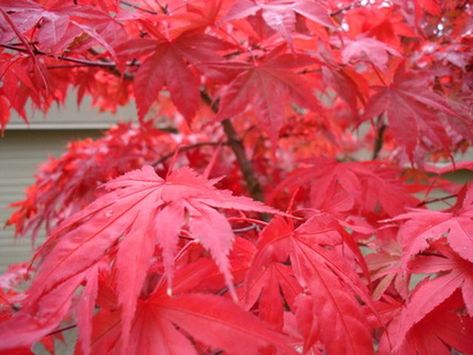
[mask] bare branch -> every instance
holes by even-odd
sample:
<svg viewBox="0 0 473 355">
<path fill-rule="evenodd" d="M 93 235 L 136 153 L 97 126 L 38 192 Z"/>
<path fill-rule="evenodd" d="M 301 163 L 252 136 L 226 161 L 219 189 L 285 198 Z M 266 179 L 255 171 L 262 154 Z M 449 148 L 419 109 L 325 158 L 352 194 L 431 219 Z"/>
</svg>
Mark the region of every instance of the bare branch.
<svg viewBox="0 0 473 355">
<path fill-rule="evenodd" d="M 342 13 L 350 10 L 354 8 L 360 7 L 361 5 L 359 1 L 357 1 L 343 7 L 339 8 L 339 9 L 332 12 L 330 14 L 331 17 L 335 17 Z"/>
<path fill-rule="evenodd" d="M 77 327 L 77 324 L 71 324 L 73 325 L 66 326 L 62 328 L 60 328 L 49 333 L 46 336 L 54 335 L 60 333 L 61 333 L 68 330 L 73 329 Z"/>
<path fill-rule="evenodd" d="M 92 61 L 87 59 L 71 57 L 62 55 L 56 55 L 44 52 L 35 48 L 34 48 L 33 52 L 35 56 L 36 55 L 40 55 L 49 57 L 65 61 L 81 64 L 85 66 L 93 66 L 111 68 L 116 68 L 116 63 L 108 61 Z M 24 53 L 29 54 L 29 51 L 23 48 L 16 46 L 4 44 L 0 44 L 0 47 Z"/>
<path fill-rule="evenodd" d="M 261 201 L 264 199 L 263 192 L 261 185 L 255 174 L 252 164 L 246 153 L 242 140 L 239 136 L 230 120 L 226 119 L 221 122 L 224 132 L 227 137 L 228 144 L 234 153 L 235 155 L 250 195 L 253 199 Z M 213 112 L 218 112 L 218 102 L 213 100 L 206 91 L 201 91 L 201 96 L 204 102 L 209 105 Z"/>
<path fill-rule="evenodd" d="M 120 4 L 133 8 L 139 11 L 154 15 L 158 15 L 158 13 L 157 12 L 152 10 L 146 9 L 135 4 L 130 3 L 126 1 L 120 1 Z"/>
<path fill-rule="evenodd" d="M 419 203 L 416 207 L 421 207 L 430 204 L 434 203 L 439 202 L 445 201 L 457 197 L 457 194 L 451 194 L 449 195 L 424 201 Z"/>
<path fill-rule="evenodd" d="M 228 143 L 212 142 L 200 142 L 193 144 L 179 147 L 178 149 L 178 153 L 180 153 L 207 146 L 217 146 L 221 144 L 225 145 Z M 163 156 L 152 164 L 152 166 L 156 167 L 164 162 L 174 156 L 176 152 L 175 151 L 170 153 Z"/>
<path fill-rule="evenodd" d="M 380 152 L 381 152 L 384 142 L 384 134 L 387 127 L 384 123 L 377 128 L 377 132 L 375 140 L 374 145 L 372 156 L 372 160 L 376 160 L 378 157 Z"/>
<path fill-rule="evenodd" d="M 228 143 L 235 155 L 240 167 L 250 195 L 256 200 L 263 201 L 264 199 L 262 188 L 259 181 L 256 176 L 252 166 L 251 162 L 246 153 L 243 143 L 229 119 L 222 120 L 222 125 L 225 133 L 228 139 Z"/>
</svg>

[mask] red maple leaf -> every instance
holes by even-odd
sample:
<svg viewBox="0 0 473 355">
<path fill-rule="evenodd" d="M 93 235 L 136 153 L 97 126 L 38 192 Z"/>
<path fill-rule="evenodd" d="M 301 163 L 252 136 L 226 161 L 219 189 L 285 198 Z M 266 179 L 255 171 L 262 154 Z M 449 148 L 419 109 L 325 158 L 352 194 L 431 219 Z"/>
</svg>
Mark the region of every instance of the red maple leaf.
<svg viewBox="0 0 473 355">
<path fill-rule="evenodd" d="M 222 92 L 217 119 L 224 120 L 242 114 L 249 108 L 255 111 L 258 119 L 258 124 L 269 136 L 274 146 L 277 141 L 278 133 L 284 122 L 284 115 L 286 103 L 291 100 L 303 107 L 308 108 L 314 111 L 319 111 L 320 107 L 315 95 L 305 79 L 293 72 L 294 69 L 314 64 L 314 60 L 307 56 L 284 54 L 284 47 L 278 47 L 270 53 L 259 62 L 251 64 L 247 63 L 223 65 L 230 68 L 239 70 L 239 74 Z"/>
<path fill-rule="evenodd" d="M 329 12 L 324 1 L 292 0 L 269 0 L 265 1 L 253 0 L 238 0 L 232 6 L 226 16 L 226 20 L 239 19 L 245 18 L 251 15 L 255 15 L 258 11 L 262 11 L 262 16 L 267 25 L 276 31 L 280 33 L 287 39 L 291 39 L 291 34 L 295 31 L 296 19 L 296 15 L 302 16 L 323 26 L 334 28 L 334 24 L 329 15 Z"/>
<path fill-rule="evenodd" d="M 148 299 L 139 301 L 129 337 L 130 341 L 130 348 L 140 354 L 154 353 L 179 355 L 180 354 L 197 354 L 197 345 L 189 340 L 189 335 L 196 341 L 205 345 L 231 353 L 257 354 L 262 349 L 272 347 L 289 354 L 296 353 L 291 347 L 288 338 L 270 329 L 268 325 L 253 315 L 246 312 L 226 298 L 208 294 L 186 294 L 169 297 L 164 294 L 157 293 Z M 108 353 L 120 350 L 120 319 L 117 312 L 101 312 L 94 318 L 94 329 L 91 342 L 92 353 Z"/>
<path fill-rule="evenodd" d="M 91 278 L 89 271 L 111 252 L 116 260 L 114 266 L 117 273 L 117 284 L 122 290 L 117 297 L 123 313 L 123 335 L 127 336 L 135 311 L 137 299 L 143 286 L 156 243 L 161 246 L 163 262 L 170 293 L 173 264 L 181 229 L 187 226 L 189 235 L 209 250 L 224 277 L 231 294 L 236 298 L 228 258 L 234 236 L 229 222 L 215 208 L 226 208 L 273 213 L 277 211 L 249 198 L 232 196 L 231 192 L 214 188 L 215 180 L 208 181 L 187 167 L 173 172 L 165 180 L 159 177 L 150 166 L 130 172 L 107 183 L 105 187 L 109 192 L 103 195 L 87 207 L 63 222 L 42 247 L 42 253 L 46 256 L 29 291 L 23 310 L 18 317 L 18 328 L 11 328 L 8 323 L 2 324 L 2 337 L 0 348 L 13 344 L 26 344 L 35 340 L 56 325 L 67 310 L 73 292 L 85 278 Z M 38 320 L 36 325 L 31 324 L 33 316 Z M 118 242 L 118 252 L 113 246 Z M 20 328 L 26 333 L 20 336 Z M 13 334 L 8 329 L 17 329 Z M 69 265 L 66 269 L 60 265 Z"/>
<path fill-rule="evenodd" d="M 404 65 L 399 65 L 391 84 L 383 87 L 377 87 L 376 92 L 367 103 L 363 119 L 372 119 L 386 112 L 390 130 L 398 143 L 404 147 L 411 160 L 420 158 L 420 147 L 432 145 L 443 148 L 449 152 L 451 141 L 447 126 L 454 129 L 461 135 L 471 141 L 473 140 L 473 122 L 452 109 L 445 98 L 435 93 L 429 89 L 430 77 L 417 73 L 406 71 Z"/>
<path fill-rule="evenodd" d="M 221 58 L 218 53 L 230 47 L 227 43 L 215 37 L 199 32 L 190 32 L 178 33 L 175 38 L 167 38 L 149 24 L 146 29 L 156 38 L 150 39 L 137 39 L 123 43 L 117 50 L 123 59 L 139 58 L 145 57 L 138 70 L 134 82 L 134 91 L 139 118 L 143 119 L 153 102 L 155 102 L 161 90 L 165 86 L 170 92 L 172 101 L 188 121 L 193 118 L 200 104 L 200 94 L 199 90 L 200 80 L 200 73 L 207 63 L 221 62 Z M 207 75 L 211 78 L 211 73 L 207 70 Z"/>
<path fill-rule="evenodd" d="M 404 222 L 401 226 L 398 235 L 403 251 L 403 256 L 404 266 L 406 266 L 408 261 L 414 256 L 428 248 L 430 243 L 442 238 L 446 237 L 449 244 L 456 253 L 466 260 L 473 262 L 473 207 L 472 203 L 473 191 L 471 184 L 465 192 L 463 199 L 461 197 L 456 206 L 450 211 L 444 212 L 420 209 L 414 209 L 407 213 L 398 216 L 392 219 L 394 221 L 400 221 Z"/>
<path fill-rule="evenodd" d="M 258 250 L 247 273 L 244 285 L 244 301 L 248 308 L 252 308 L 257 303 L 258 313 L 262 319 L 274 324 L 281 329 L 283 325 L 284 309 L 286 303 L 291 310 L 295 310 L 295 298 L 303 289 L 296 280 L 292 268 L 284 264 L 288 259 L 287 250 L 276 243 L 269 249 L 264 248 L 265 244 L 272 240 L 276 240 L 293 232 L 293 227 L 290 223 L 285 222 L 283 218 L 275 218 L 271 222 L 261 233 L 259 237 Z"/>
<path fill-rule="evenodd" d="M 358 110 L 359 103 L 365 105 L 368 96 L 369 88 L 366 79 L 355 71 L 351 70 L 347 67 L 342 68 L 338 68 L 330 66 L 322 67 L 323 76 L 325 81 L 330 84 L 340 97 L 342 99 L 348 103 L 354 117 L 358 117 L 359 108 Z"/>
<path fill-rule="evenodd" d="M 437 243 L 436 248 L 441 254 L 437 255 L 421 255 L 411 262 L 408 269 L 414 274 L 436 274 L 437 277 L 425 281 L 417 288 L 408 304 L 409 311 L 406 310 L 410 321 L 414 322 L 429 312 L 425 311 L 433 309 L 451 295 L 456 289 L 461 289 L 467 311 L 473 318 L 473 264 L 463 259 L 447 246 L 441 243 Z M 431 292 L 432 297 L 423 297 Z M 409 328 L 408 321 L 405 328 Z"/>
<path fill-rule="evenodd" d="M 372 340 L 366 318 L 352 294 L 342 286 L 333 274 L 323 269 L 317 269 L 308 286 L 309 294 L 299 294 L 296 301 L 297 306 L 296 317 L 300 331 L 305 336 L 304 349 L 307 353 L 312 349 L 323 348 L 325 352 L 333 354 L 374 354 Z M 325 327 L 326 322 L 330 322 L 331 327 Z"/>
<path fill-rule="evenodd" d="M 8 102 L 6 98 L 0 93 L 0 104 L 0 132 L 4 133 L 3 132 L 10 118 L 10 107 Z"/>
<path fill-rule="evenodd" d="M 16 202 L 11 206 L 17 208 L 16 212 L 11 215 L 6 224 L 15 225 L 17 235 L 23 235 L 30 232 L 34 241 L 42 226 L 45 226 L 47 234 L 60 222 L 93 201 L 102 190 L 97 190 L 95 187 L 123 174 L 128 171 L 142 167 L 144 163 L 153 163 L 163 154 L 175 148 L 176 142 L 153 126 L 153 121 L 139 126 L 134 126 L 130 123 L 120 124 L 108 131 L 107 136 L 96 140 L 88 139 L 69 143 L 68 151 L 58 158 L 51 158 L 41 166 L 36 174 L 36 183 L 28 188 L 25 200 Z"/>
<path fill-rule="evenodd" d="M 340 237 L 337 232 L 310 220 L 294 230 L 293 224 L 278 216 L 267 228 L 258 245 L 258 251 L 254 265 L 250 268 L 246 285 L 252 305 L 259 296 L 259 308 L 272 322 L 279 323 L 281 315 L 276 312 L 282 311 L 280 304 L 283 296 L 292 310 L 298 309 L 305 322 L 320 322 L 327 321 L 336 322 L 336 327 L 327 331 L 318 326 L 310 331 L 302 332 L 305 347 L 307 351 L 318 341 L 328 349 L 372 353 L 372 345 L 369 328 L 363 321 L 364 315 L 358 311 L 353 312 L 357 307 L 356 294 L 374 311 L 373 306 L 365 286 L 359 277 L 346 260 L 351 258 L 342 255 L 336 248 L 323 247 L 329 244 L 339 244 Z M 306 295 L 301 293 L 296 298 L 294 292 L 301 287 L 308 289 L 316 306 L 308 308 L 304 305 L 298 304 Z M 281 261 L 286 262 L 290 260 L 293 272 L 269 273 L 261 272 L 268 268 L 274 272 Z M 268 308 L 271 301 L 277 306 L 274 310 Z M 306 328 L 307 324 L 301 324 L 301 328 Z M 281 293 L 276 292 L 280 287 Z M 257 279 L 263 277 L 262 281 Z M 280 275 L 285 277 L 280 279 Z"/>
<path fill-rule="evenodd" d="M 59 2 L 44 7 L 35 2 L 26 0 L 18 1 L 7 0 L 2 2 L 0 7 L 12 14 L 13 22 L 21 33 L 25 33 L 41 22 L 36 33 L 39 48 L 49 52 L 58 53 L 63 51 L 78 37 L 84 33 L 102 46 L 113 56 L 115 56 L 115 52 L 112 46 L 117 39 L 124 35 L 122 26 L 106 13 L 93 7 L 85 6 L 62 4 Z M 0 42 L 3 40 L 8 40 L 16 34 L 9 32 L 4 32 L 0 38 Z M 87 41 L 82 41 L 85 49 L 87 47 Z"/>
<path fill-rule="evenodd" d="M 273 190 L 273 196 L 285 189 L 293 189 L 310 185 L 310 198 L 312 207 L 326 211 L 335 212 L 342 212 L 357 211 L 368 215 L 382 212 L 390 216 L 395 216 L 409 206 L 413 206 L 416 201 L 399 183 L 399 171 L 388 166 L 372 162 L 347 162 L 341 163 L 331 159 L 319 158 L 312 161 L 308 167 L 303 167 L 295 170 Z"/>
<path fill-rule="evenodd" d="M 362 61 L 367 60 L 383 71 L 385 70 L 389 59 L 388 53 L 394 56 L 401 56 L 397 50 L 382 42 L 370 37 L 359 36 L 354 39 L 343 39 L 342 58 L 342 63 L 347 64 L 353 61 Z M 337 41 L 332 41 L 341 46 L 342 44 Z"/>
<path fill-rule="evenodd" d="M 135 99 L 139 120 L 108 129 L 102 138 L 71 142 L 65 154 L 42 165 L 24 200 L 11 205 L 17 209 L 8 221 L 22 235 L 35 237 L 45 227 L 48 238 L 27 266 L 0 276 L 0 354 L 30 353 L 41 345 L 53 354 L 55 340 L 70 328 L 77 328 L 76 354 L 293 354 L 380 354 L 407 355 L 470 353 L 473 346 L 473 183 L 460 189 L 456 174 L 469 178 L 471 162 L 444 162 L 462 159 L 473 143 L 471 35 L 473 8 L 466 0 L 373 1 L 315 0 L 0 0 L 0 130 L 20 125 L 12 110 L 34 129 L 56 127 L 57 121 L 44 123 L 34 116 L 69 103 L 74 90 L 78 102 L 132 120 L 125 107 Z M 10 177 L 9 164 L 24 164 L 22 147 L 14 142 L 21 136 L 13 132 L 0 147 L 0 191 Z M 241 191 L 294 214 L 287 215 L 252 199 L 231 194 Z M 418 200 L 420 192 L 445 191 L 444 197 Z M 437 202 L 448 203 L 456 198 L 455 206 L 436 212 Z M 95 114 L 83 107 L 96 127 Z M 222 179 L 207 179 L 211 171 Z M 406 169 L 406 158 L 416 167 Z M 68 124 L 78 123 L 76 114 Z"/>
<path fill-rule="evenodd" d="M 471 336 L 473 329 L 473 317 L 465 315 L 462 309 L 463 305 L 459 292 L 455 292 L 454 294 L 445 299 L 432 310 L 428 313 L 424 314 L 422 319 L 413 325 L 411 321 L 408 323 L 410 327 L 409 331 L 405 333 L 406 326 L 403 322 L 407 320 L 403 311 L 400 316 L 394 317 L 394 319 L 388 327 L 385 336 L 381 339 L 380 348 L 380 352 L 400 355 L 409 354 L 419 354 L 430 353 L 447 355 L 452 353 L 452 348 L 463 353 L 469 353 L 473 347 L 473 340 Z M 442 289 L 436 288 L 429 291 L 439 292 L 443 295 L 445 294 Z M 426 295 L 429 299 L 436 294 L 428 292 Z M 408 310 L 414 310 L 410 306 Z"/>
<path fill-rule="evenodd" d="M 395 290 L 404 298 L 408 295 L 408 283 L 409 279 L 402 268 L 402 259 L 400 247 L 393 242 L 390 248 L 385 248 L 381 251 L 367 255 L 366 256 L 366 261 L 371 272 L 371 280 L 374 282 L 378 282 L 375 289 L 373 291 L 373 298 L 376 300 L 381 299 L 385 293 L 389 293 L 389 288 L 392 284 Z"/>
</svg>

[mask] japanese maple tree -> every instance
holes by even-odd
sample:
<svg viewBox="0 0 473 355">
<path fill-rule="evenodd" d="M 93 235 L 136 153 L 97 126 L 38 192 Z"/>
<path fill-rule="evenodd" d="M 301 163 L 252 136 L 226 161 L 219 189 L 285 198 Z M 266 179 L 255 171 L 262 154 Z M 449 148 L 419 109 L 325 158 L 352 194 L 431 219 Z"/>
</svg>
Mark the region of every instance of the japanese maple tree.
<svg viewBox="0 0 473 355">
<path fill-rule="evenodd" d="M 6 135 L 12 110 L 28 124 L 27 106 L 45 113 L 73 92 L 79 104 L 87 96 L 99 110 L 114 112 L 121 105 L 136 105 L 136 121 L 114 125 L 99 138 L 71 142 L 63 155 L 42 164 L 23 201 L 16 202 L 7 224 L 14 227 L 17 235 L 35 239 L 42 230 L 48 234 L 30 261 L 13 265 L 0 279 L 0 353 L 28 354 L 42 346 L 52 353 L 67 331 L 76 333 L 76 354 L 293 354 L 428 354 L 473 353 L 473 184 L 460 184 L 449 178 L 459 170 L 473 170 L 473 163 L 463 159 L 473 143 L 473 4 L 464 0 L 126 0 L 0 0 L 0 129 Z"/>
</svg>

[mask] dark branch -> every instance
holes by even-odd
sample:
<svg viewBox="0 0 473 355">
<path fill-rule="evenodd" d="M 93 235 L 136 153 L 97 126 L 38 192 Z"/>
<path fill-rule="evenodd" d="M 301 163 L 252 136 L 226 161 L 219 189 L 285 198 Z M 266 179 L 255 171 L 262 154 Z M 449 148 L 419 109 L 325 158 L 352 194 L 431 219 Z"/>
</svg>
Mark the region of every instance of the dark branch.
<svg viewBox="0 0 473 355">
<path fill-rule="evenodd" d="M 247 156 L 243 143 L 229 119 L 222 120 L 222 125 L 226 136 L 227 136 L 229 145 L 233 151 L 239 164 L 241 170 L 250 195 L 256 200 L 263 201 L 264 199 L 263 192 L 260 184 L 256 176 L 252 166 L 251 162 Z"/>
<path fill-rule="evenodd" d="M 439 202 L 445 201 L 457 197 L 457 194 L 451 194 L 449 195 L 437 198 L 424 201 L 419 203 L 416 207 L 422 207 L 426 205 L 434 203 Z"/>
<path fill-rule="evenodd" d="M 154 15 L 158 15 L 159 14 L 155 11 L 143 8 L 135 4 L 130 3 L 126 1 L 120 1 L 120 4 L 133 8 L 139 11 Z"/>
<path fill-rule="evenodd" d="M 225 145 L 228 143 L 212 142 L 201 142 L 199 143 L 192 144 L 190 145 L 182 146 L 178 148 L 178 153 L 180 153 L 207 146 L 217 146 L 221 144 Z M 156 167 L 161 164 L 175 155 L 175 151 L 170 153 L 163 156 L 152 164 L 152 166 Z"/>
<path fill-rule="evenodd" d="M 239 228 L 234 228 L 233 231 L 235 233 L 243 233 L 254 230 L 258 230 L 259 228 L 260 227 L 256 224 L 251 224 L 250 226 Z"/>
<path fill-rule="evenodd" d="M 41 55 L 53 58 L 60 60 L 81 64 L 85 66 L 93 66 L 111 68 L 116 68 L 116 64 L 114 62 L 104 61 L 93 61 L 85 59 L 66 56 L 62 55 L 58 55 L 50 54 L 34 48 L 33 52 L 35 56 L 36 55 Z M 16 46 L 4 44 L 0 44 L 0 47 L 24 53 L 29 54 L 29 51 L 23 48 Z"/>
<path fill-rule="evenodd" d="M 372 160 L 376 160 L 378 157 L 380 152 L 381 152 L 384 142 L 384 134 L 387 127 L 385 124 L 382 124 L 378 127 L 374 145 L 372 156 Z"/>
<path fill-rule="evenodd" d="M 46 336 L 54 335 L 60 333 L 61 333 L 68 330 L 73 329 L 77 327 L 77 324 L 73 324 L 62 328 L 60 328 L 49 333 Z"/>
<path fill-rule="evenodd" d="M 250 160 L 247 155 L 242 141 L 231 122 L 228 118 L 221 122 L 224 132 L 227 137 L 227 142 L 235 155 L 250 195 L 254 200 L 264 201 L 263 191 L 259 181 L 257 178 Z M 204 102 L 209 105 L 213 112 L 218 112 L 218 101 L 213 101 L 206 91 L 201 91 L 201 96 Z"/>
<path fill-rule="evenodd" d="M 356 8 L 360 6 L 360 2 L 358 1 L 345 6 L 340 8 L 339 9 L 332 12 L 330 14 L 331 17 L 335 17 L 342 13 L 350 10 L 354 8 Z"/>
<path fill-rule="evenodd" d="M 74 64 L 66 65 L 68 64 L 58 65 L 52 65 L 45 67 L 49 70 L 60 69 L 67 69 L 78 68 L 89 67 L 89 65 L 76 63 L 78 64 Z"/>
<path fill-rule="evenodd" d="M 163 5 L 161 4 L 159 0 L 155 0 L 156 4 L 157 3 L 161 10 L 163 14 L 168 15 L 169 15 L 168 5 L 167 4 Z"/>
<path fill-rule="evenodd" d="M 32 55 L 40 55 L 56 59 L 57 60 L 68 62 L 75 63 L 74 65 L 52 65 L 45 67 L 48 69 L 55 69 L 87 67 L 97 67 L 106 69 L 116 76 L 118 77 L 122 77 L 126 80 L 133 80 L 133 75 L 127 72 L 122 74 L 118 68 L 115 62 L 105 59 L 92 60 L 81 58 L 72 57 L 63 55 L 57 55 L 44 52 L 34 47 Z M 27 54 L 30 54 L 29 51 L 24 48 L 14 45 L 0 44 L 0 47 L 16 51 Z M 130 67 L 141 65 L 136 60 L 132 60 L 128 62 L 125 64 Z M 99 55 L 94 50 L 88 50 L 93 55 Z"/>
</svg>

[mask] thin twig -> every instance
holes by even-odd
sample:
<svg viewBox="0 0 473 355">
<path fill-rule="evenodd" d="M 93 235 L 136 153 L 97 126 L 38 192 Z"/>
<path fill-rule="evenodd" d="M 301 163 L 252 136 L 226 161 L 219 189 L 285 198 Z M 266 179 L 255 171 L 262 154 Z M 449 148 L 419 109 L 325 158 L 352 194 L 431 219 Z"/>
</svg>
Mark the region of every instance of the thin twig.
<svg viewBox="0 0 473 355">
<path fill-rule="evenodd" d="M 217 146 L 221 144 L 225 145 L 228 143 L 224 142 L 223 143 L 217 142 L 200 142 L 198 143 L 192 144 L 184 146 L 179 147 L 178 149 L 178 153 L 180 153 L 207 146 Z M 174 151 L 172 152 L 167 154 L 162 156 L 162 157 L 153 163 L 152 162 L 152 166 L 156 167 L 164 162 L 174 156 L 176 152 Z"/>
<path fill-rule="evenodd" d="M 76 328 L 77 326 L 77 324 L 73 324 L 68 326 L 52 331 L 45 336 L 49 336 L 64 332 L 65 331 Z"/>
<path fill-rule="evenodd" d="M 331 17 L 335 17 L 342 13 L 358 7 L 361 5 L 359 1 L 357 1 L 346 6 L 342 7 L 339 9 L 334 11 L 329 14 Z"/>
<path fill-rule="evenodd" d="M 433 203 L 440 202 L 454 198 L 458 197 L 457 196 L 457 194 L 452 194 L 446 196 L 433 199 L 427 200 L 424 201 L 419 203 L 416 207 L 420 207 Z"/>
<path fill-rule="evenodd" d="M 85 59 L 72 57 L 61 55 L 56 55 L 44 52 L 34 47 L 33 55 L 41 55 L 61 60 L 81 64 L 87 66 L 94 66 L 110 68 L 116 68 L 116 63 L 108 61 L 93 61 Z M 20 52 L 29 54 L 29 50 L 15 46 L 4 44 L 0 44 L 0 47 Z"/>
<path fill-rule="evenodd" d="M 168 5 L 167 4 L 163 5 L 161 4 L 159 0 L 155 0 L 156 3 L 160 8 L 163 13 L 163 14 L 168 15 L 169 15 Z"/>
<path fill-rule="evenodd" d="M 375 73 L 381 82 L 385 87 L 389 87 L 388 86 L 386 82 L 382 76 L 378 68 L 374 64 L 370 62 L 371 66 L 373 69 Z"/>
<path fill-rule="evenodd" d="M 67 69 L 78 68 L 89 67 L 89 65 L 76 63 L 78 64 L 74 64 L 66 65 L 67 64 L 61 65 L 53 65 L 47 66 L 45 67 L 49 70 L 60 69 Z"/>
<path fill-rule="evenodd" d="M 62 55 L 56 55 L 44 52 L 33 47 L 33 55 L 40 55 L 68 62 L 76 63 L 76 65 L 72 65 L 68 66 L 64 65 L 52 65 L 45 67 L 48 69 L 74 68 L 85 67 L 95 67 L 104 68 L 108 70 L 113 74 L 118 77 L 122 77 L 127 80 L 133 80 L 134 75 L 127 72 L 122 74 L 117 67 L 116 63 L 112 61 L 105 59 L 100 59 L 96 61 L 80 58 L 73 57 Z M 29 52 L 23 48 L 11 45 L 4 44 L 0 44 L 0 48 L 1 47 L 13 50 L 24 53 L 29 54 Z M 131 60 L 125 64 L 130 67 L 134 66 L 139 67 L 140 63 L 135 60 Z M 94 51 L 90 50 L 88 51 L 94 54 Z"/>
<path fill-rule="evenodd" d="M 259 228 L 260 227 L 256 224 L 251 224 L 251 225 L 246 227 L 238 228 L 233 229 L 233 232 L 236 233 L 243 233 L 254 230 L 258 230 Z"/>
<path fill-rule="evenodd" d="M 7 12 L 0 8 L 0 12 L 4 18 L 7 23 L 15 33 L 19 40 L 23 43 L 25 52 L 30 55 L 34 65 L 36 68 L 40 76 L 43 83 L 45 89 L 48 94 L 49 92 L 49 88 L 46 77 L 41 68 L 34 53 L 35 47 L 32 47 L 31 45 L 21 32 L 18 29 L 10 17 Z"/>
<path fill-rule="evenodd" d="M 155 11 L 143 8 L 135 4 L 130 3 L 126 1 L 120 1 L 120 4 L 133 8 L 139 11 L 154 15 L 158 15 L 159 14 Z"/>
<path fill-rule="evenodd" d="M 387 127 L 385 124 L 380 124 L 382 125 L 378 125 L 378 127 L 373 150 L 372 156 L 372 160 L 376 160 L 378 157 L 380 152 L 381 152 L 384 142 L 384 134 Z M 379 124 L 379 119 L 378 122 Z"/>
</svg>

